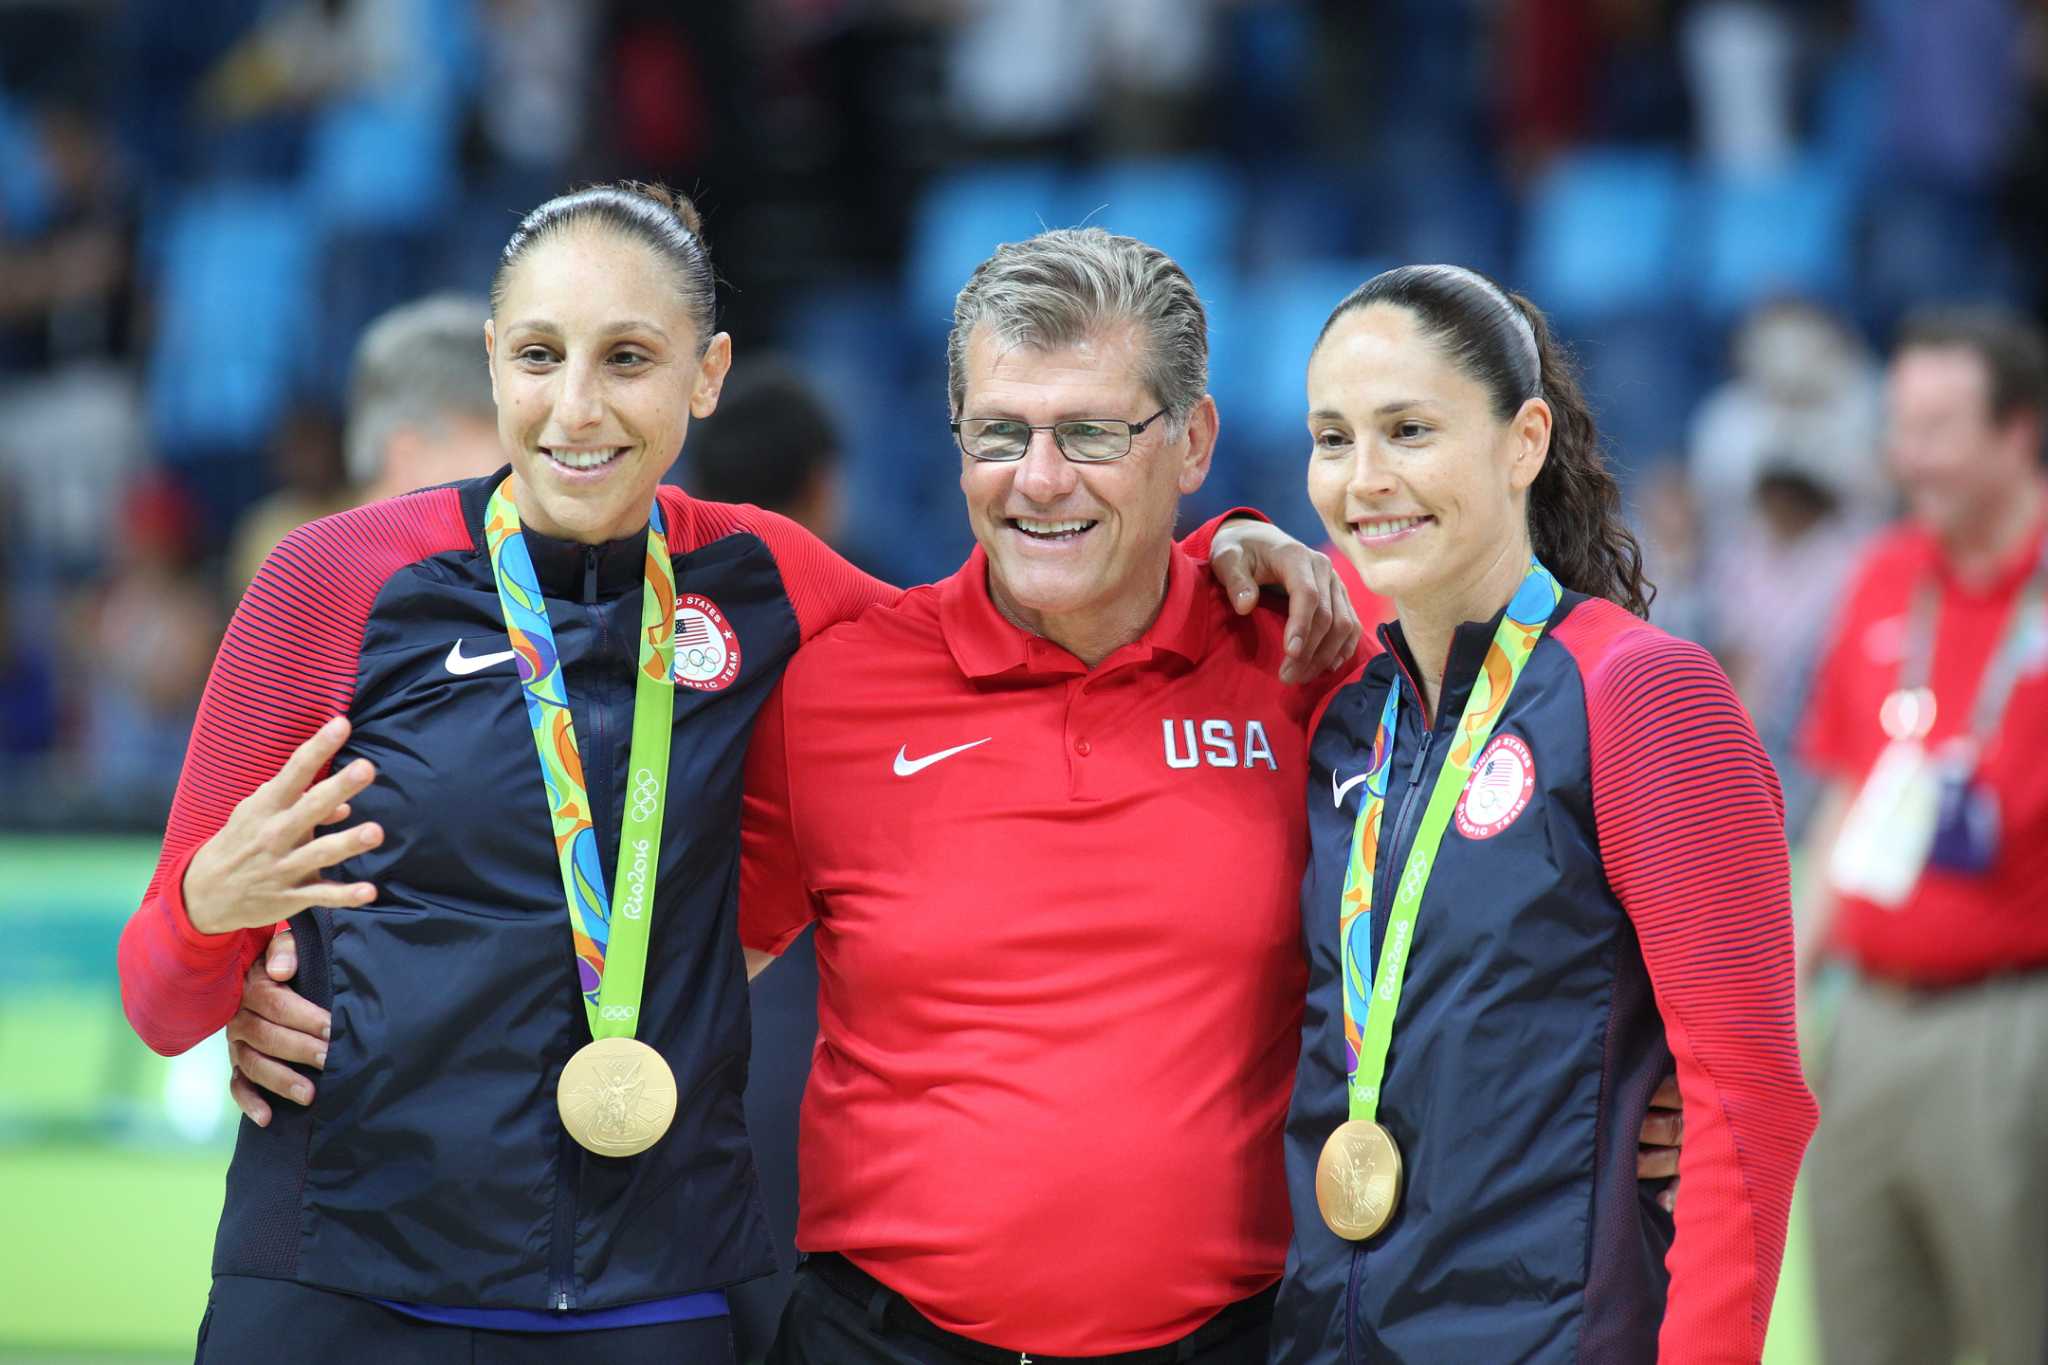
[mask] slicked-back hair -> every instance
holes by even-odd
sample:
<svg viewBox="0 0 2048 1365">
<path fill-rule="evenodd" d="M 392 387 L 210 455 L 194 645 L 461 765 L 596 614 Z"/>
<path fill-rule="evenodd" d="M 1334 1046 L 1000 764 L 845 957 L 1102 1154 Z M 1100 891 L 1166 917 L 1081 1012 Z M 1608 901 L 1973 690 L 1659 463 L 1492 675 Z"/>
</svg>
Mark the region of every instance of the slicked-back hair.
<svg viewBox="0 0 2048 1365">
<path fill-rule="evenodd" d="M 504 247 L 489 290 L 493 315 L 502 300 L 510 273 L 535 246 L 583 226 L 597 226 L 648 246 L 669 265 L 694 330 L 700 355 L 708 345 L 715 331 L 715 276 L 699 210 L 688 197 L 661 184 L 628 180 L 588 187 L 548 200 L 525 215 Z"/>
<path fill-rule="evenodd" d="M 1002 245 L 974 271 L 956 299 L 948 350 L 951 403 L 955 418 L 965 416 L 966 354 L 975 332 L 985 327 L 1002 345 L 1052 351 L 1134 326 L 1143 342 L 1139 377 L 1178 432 L 1207 392 L 1208 337 L 1205 310 L 1185 272 L 1167 254 L 1141 241 L 1095 227 L 1047 230 L 1026 240 Z"/>
<path fill-rule="evenodd" d="M 483 297 L 444 292 L 401 306 L 380 315 L 362 334 L 354 353 L 346 425 L 346 455 L 349 478 L 358 486 L 369 487 L 383 475 L 387 445 L 395 431 L 408 426 L 432 430 L 450 418 L 473 417 L 494 424 L 495 412 L 482 327 L 491 309 Z"/>
</svg>

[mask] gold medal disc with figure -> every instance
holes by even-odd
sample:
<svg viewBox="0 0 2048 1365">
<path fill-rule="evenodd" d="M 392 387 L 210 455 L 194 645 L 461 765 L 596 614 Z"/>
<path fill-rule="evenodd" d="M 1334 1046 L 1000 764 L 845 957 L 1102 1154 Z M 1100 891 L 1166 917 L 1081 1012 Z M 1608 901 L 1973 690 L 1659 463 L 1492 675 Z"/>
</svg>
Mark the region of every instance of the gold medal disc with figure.
<svg viewBox="0 0 2048 1365">
<path fill-rule="evenodd" d="M 627 1157 L 648 1149 L 667 1132 L 677 1109 L 677 1089 L 671 1068 L 652 1046 L 631 1037 L 611 1037 L 591 1042 L 578 1050 L 564 1067 L 558 1090 L 558 1108 L 567 1132 L 586 1149 L 602 1156 Z"/>
</svg>

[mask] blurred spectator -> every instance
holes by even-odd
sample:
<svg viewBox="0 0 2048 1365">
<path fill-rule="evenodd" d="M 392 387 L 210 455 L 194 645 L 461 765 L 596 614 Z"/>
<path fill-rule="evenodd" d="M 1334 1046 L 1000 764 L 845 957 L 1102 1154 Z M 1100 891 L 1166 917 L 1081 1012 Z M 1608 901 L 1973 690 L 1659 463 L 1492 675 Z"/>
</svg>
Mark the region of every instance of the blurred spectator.
<svg viewBox="0 0 2048 1365">
<path fill-rule="evenodd" d="M 1879 317 L 1896 317 L 1901 310 L 1927 300 L 1959 297 L 1980 298 L 2010 283 L 2013 252 L 1998 240 L 1990 196 L 2000 186 L 2014 151 L 2026 105 L 2023 86 L 2022 0 L 1859 0 L 1859 16 L 1874 53 L 1883 105 L 1882 179 L 1871 207 L 1865 286 Z"/>
<path fill-rule="evenodd" d="M 1679 467 L 1663 461 L 1649 470 L 1637 495 L 1646 576 L 1657 588 L 1650 617 L 1659 627 L 1712 649 L 1718 649 L 1700 511 L 1693 488 Z"/>
<path fill-rule="evenodd" d="M 1720 170 L 1742 173 L 1773 172 L 1787 164 L 1794 156 L 1799 90 L 1800 34 L 1787 5 L 1769 0 L 1699 0 L 1684 14 L 1680 36 L 1681 54 L 1693 99 L 1699 148 L 1705 161 Z"/>
<path fill-rule="evenodd" d="M 231 535 L 227 569 L 230 591 L 238 597 L 275 546 L 298 526 L 353 505 L 346 486 L 339 425 L 331 414 L 314 407 L 301 407 L 286 416 L 271 444 L 271 466 L 277 490 L 259 499 L 241 514 Z"/>
<path fill-rule="evenodd" d="M 957 130 L 974 146 L 993 154 L 1071 154 L 1083 147 L 1130 154 L 1186 150 L 1198 140 L 1200 108 L 1215 36 L 1218 0 L 1125 0 L 1113 6 L 1086 0 L 955 0 L 927 7 L 948 18 L 947 97 Z"/>
<path fill-rule="evenodd" d="M 4 92 L 0 92 L 0 199 L 0 371 L 45 372 L 70 359 L 111 355 L 125 349 L 128 315 L 130 228 L 122 175 L 105 123 L 89 100 L 69 94 L 40 96 L 19 114 L 11 113 Z"/>
<path fill-rule="evenodd" d="M 1796 734 L 1807 712 L 1812 676 L 1823 640 L 1867 530 L 1844 512 L 1842 470 L 1831 463 L 1804 463 L 1790 452 L 1764 459 L 1750 502 L 1752 517 L 1714 564 L 1705 602 L 1711 612 L 1706 630 L 1779 772 L 1785 799 L 1788 837 L 1798 839 L 1816 795 L 1815 784 L 1795 755 Z M 1770 630 L 1754 629 L 1758 603 L 1770 603 Z"/>
<path fill-rule="evenodd" d="M 1759 477 L 1773 462 L 1803 471 L 1833 494 L 1842 514 L 1853 523 L 1869 525 L 1881 516 L 1890 499 L 1880 457 L 1880 382 L 1876 362 L 1859 336 L 1844 322 L 1819 307 L 1794 299 L 1767 304 L 1740 325 L 1733 346 L 1733 377 L 1703 401 L 1692 422 L 1688 472 L 1705 514 L 1709 557 L 1725 554 L 1754 527 Z"/>
<path fill-rule="evenodd" d="M 0 778 L 0 788 L 25 789 L 40 785 L 33 780 L 22 782 L 23 769 L 40 776 L 39 762 L 53 752 L 60 738 L 55 656 L 45 634 L 23 627 L 16 621 L 13 598 L 0 592 L 0 755 L 9 771 Z"/>
<path fill-rule="evenodd" d="M 477 116 L 482 133 L 494 156 L 504 164 L 557 178 L 583 148 L 590 97 L 597 15 L 595 7 L 568 0 L 487 0 L 482 6 L 482 44 L 486 73 L 482 87 L 492 93 L 478 104 Z M 685 102 L 686 91 L 672 88 L 666 93 L 677 104 Z M 634 138 L 637 122 L 619 130 L 625 138 Z M 633 67 L 625 69 L 625 84 L 632 84 Z"/>
<path fill-rule="evenodd" d="M 1849 976 L 1820 1080 L 1822 1119 L 1807 1165 L 1825 1356 L 1840 1365 L 1917 1365 L 1974 1353 L 1994 1363 L 2038 1360 L 2048 1336 L 2048 1023 L 2048 648 L 2048 490 L 2041 467 L 2048 400 L 2048 341 L 2011 315 L 1977 312 L 1920 317 L 1903 332 L 1888 378 L 1890 452 L 1910 515 L 1869 547 L 1835 627 L 1807 720 L 1805 753 L 1832 786 L 1814 826 L 1811 862 L 1827 871 L 1806 924 Z M 1773 631 L 1787 582 L 1757 600 Z"/>
<path fill-rule="evenodd" d="M 675 478 L 694 495 L 715 501 L 752 504 L 783 513 L 831 544 L 842 526 L 839 468 L 842 441 L 818 391 L 782 362 L 766 357 L 750 360 L 743 371 L 736 368 L 721 397 L 716 414 L 700 422 L 687 447 L 687 477 Z"/>
<path fill-rule="evenodd" d="M 69 674 L 83 691 L 83 778 L 102 817 L 127 822 L 160 820 L 177 781 L 197 706 L 224 623 L 214 590 L 196 571 L 202 518 L 195 504 L 170 479 L 152 475 L 120 495 L 108 538 L 111 570 L 102 584 L 86 592 L 68 615 L 77 627 L 70 644 Z"/>
<path fill-rule="evenodd" d="M 411 490 L 489 473 L 507 462 L 498 438 L 482 328 L 491 311 L 486 298 L 442 293 L 392 310 L 375 320 L 359 340 L 353 361 L 346 434 L 348 478 L 354 488 L 353 502 L 368 502 Z"/>
</svg>

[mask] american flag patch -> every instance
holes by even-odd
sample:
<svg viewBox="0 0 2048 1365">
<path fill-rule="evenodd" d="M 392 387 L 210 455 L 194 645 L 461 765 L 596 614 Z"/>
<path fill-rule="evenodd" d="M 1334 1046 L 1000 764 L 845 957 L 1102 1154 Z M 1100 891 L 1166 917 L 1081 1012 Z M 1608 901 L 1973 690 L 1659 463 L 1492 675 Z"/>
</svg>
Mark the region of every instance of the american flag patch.
<svg viewBox="0 0 2048 1365">
<path fill-rule="evenodd" d="M 676 643 L 681 646 L 692 647 L 708 644 L 712 638 L 708 620 L 703 616 L 694 612 L 686 614 L 678 624 L 676 632 Z"/>
</svg>

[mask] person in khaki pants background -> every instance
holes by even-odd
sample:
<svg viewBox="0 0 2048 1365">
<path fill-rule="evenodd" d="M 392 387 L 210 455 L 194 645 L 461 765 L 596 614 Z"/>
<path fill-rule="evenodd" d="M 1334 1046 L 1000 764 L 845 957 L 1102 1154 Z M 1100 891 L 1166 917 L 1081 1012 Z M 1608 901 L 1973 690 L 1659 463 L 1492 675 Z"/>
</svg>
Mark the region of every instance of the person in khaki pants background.
<svg viewBox="0 0 2048 1365">
<path fill-rule="evenodd" d="M 2043 413 L 2048 406 L 2048 346 L 2035 328 L 2000 312 L 1964 311 L 1918 316 L 1903 329 L 1887 379 L 1890 459 L 1908 514 L 1868 546 L 1814 684 L 1803 745 L 1809 762 L 1831 780 L 1810 847 L 1822 876 L 1806 935 L 1848 980 L 1818 1084 L 1823 1117 L 1808 1160 L 1823 1341 L 1831 1365 L 1925 1365 L 1975 1349 L 1989 1365 L 2048 1361 L 2048 761 L 2048 498 L 2044 498 Z"/>
</svg>

